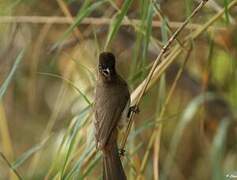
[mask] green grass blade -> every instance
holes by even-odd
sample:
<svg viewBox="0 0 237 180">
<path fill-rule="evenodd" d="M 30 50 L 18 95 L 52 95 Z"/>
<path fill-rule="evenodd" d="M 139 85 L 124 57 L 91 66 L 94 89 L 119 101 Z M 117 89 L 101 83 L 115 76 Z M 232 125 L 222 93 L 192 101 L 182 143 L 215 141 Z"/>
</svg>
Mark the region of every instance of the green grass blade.
<svg viewBox="0 0 237 180">
<path fill-rule="evenodd" d="M 4 162 L 8 165 L 9 169 L 11 169 L 19 180 L 24 180 L 24 179 L 19 173 L 16 169 L 13 168 L 11 164 L 3 153 L 0 151 L 0 157 L 1 157 L 3 161 L 6 161 Z"/>
<path fill-rule="evenodd" d="M 69 140 L 67 143 L 66 141 L 68 148 L 64 162 L 61 173 L 62 175 L 62 177 L 64 177 L 65 171 L 70 158 L 73 152 L 73 151 L 75 148 L 80 142 L 80 139 L 79 141 L 75 141 L 77 140 L 77 135 L 80 130 L 86 123 L 88 119 L 88 117 L 84 117 L 82 120 L 79 116 L 76 121 L 76 123 L 72 130 L 71 129 L 71 134 L 69 138 Z"/>
<path fill-rule="evenodd" d="M 150 41 L 150 39 L 152 32 L 152 22 L 153 12 L 153 7 L 152 3 L 147 2 L 145 3 L 145 7 L 146 9 L 144 11 L 145 17 L 143 22 L 145 33 L 143 37 L 142 58 L 142 66 L 140 67 L 144 67 L 146 66 L 148 61 L 147 62 L 148 49 Z M 144 79 L 147 72 L 145 70 L 142 76 L 142 79 Z"/>
<path fill-rule="evenodd" d="M 17 159 L 12 165 L 13 170 L 14 169 L 17 169 L 19 167 L 28 159 L 34 154 L 40 150 L 42 149 L 46 142 L 47 142 L 48 138 L 45 139 L 40 143 L 34 146 L 25 152 L 18 158 Z"/>
<path fill-rule="evenodd" d="M 97 164 L 101 158 L 101 155 L 97 154 L 98 155 L 94 158 L 93 159 L 88 166 L 88 167 L 82 177 L 78 178 L 82 180 L 83 180 L 87 177 L 85 176 L 88 176 L 93 169 Z"/>
<path fill-rule="evenodd" d="M 23 1 L 21 0 L 16 0 L 12 2 L 9 6 L 9 8 L 8 6 L 6 10 L 7 12 L 10 11 L 14 10 L 14 8 L 15 8 Z"/>
<path fill-rule="evenodd" d="M 176 151 L 180 141 L 185 128 L 192 120 L 199 108 L 201 104 L 202 104 L 207 101 L 211 100 L 215 98 L 214 94 L 209 93 L 205 93 L 195 98 L 188 104 L 186 109 L 185 109 L 180 121 L 176 128 L 172 139 L 170 145 L 169 149 L 170 151 L 170 155 L 166 158 L 164 168 L 164 170 L 162 174 L 162 179 L 165 180 L 169 177 L 166 176 L 169 174 L 169 170 L 172 169 L 173 159 L 176 153 Z"/>
<path fill-rule="evenodd" d="M 88 115 L 90 108 L 89 104 L 88 106 L 83 109 L 79 112 L 77 116 L 76 116 L 72 119 L 70 124 L 65 133 L 57 151 L 55 158 L 51 166 L 47 176 L 50 177 L 52 176 L 52 172 L 56 172 L 56 170 L 61 177 L 62 177 L 63 173 L 64 170 L 70 154 L 71 154 L 69 145 L 73 143 L 72 142 L 73 132 L 78 131 L 79 128 L 80 130 L 82 126 L 84 126 L 86 118 L 84 118 Z M 69 149 L 65 150 L 65 147 Z M 60 164 L 60 166 L 57 165 Z M 67 151 L 66 153 L 64 152 Z"/>
<path fill-rule="evenodd" d="M 185 5 L 186 9 L 185 7 L 186 13 L 186 15 L 189 16 L 191 14 L 193 6 L 193 1 L 191 0 L 185 0 Z"/>
<path fill-rule="evenodd" d="M 88 146 L 82 154 L 80 158 L 71 169 L 68 173 L 65 178 L 65 180 L 69 180 L 73 178 L 72 177 L 76 176 L 76 174 L 80 174 L 81 173 L 81 169 L 83 162 L 84 158 L 85 160 L 87 156 L 88 157 L 95 147 L 93 143 L 92 145 Z"/>
<path fill-rule="evenodd" d="M 72 58 L 72 61 L 75 62 L 75 63 L 78 68 L 79 73 L 81 69 L 85 72 L 87 76 L 91 78 L 92 82 L 95 83 L 96 81 L 96 76 L 94 72 L 84 65 L 77 60 Z"/>
<path fill-rule="evenodd" d="M 225 20 L 227 25 L 229 25 L 230 21 L 230 19 L 228 9 L 228 0 L 224 0 L 225 16 Z"/>
<path fill-rule="evenodd" d="M 55 49 L 55 47 L 58 47 L 60 43 L 62 43 L 76 27 L 77 26 L 80 24 L 83 19 L 92 13 L 92 11 L 93 11 L 99 7 L 106 2 L 108 1 L 106 0 L 101 0 L 99 1 L 94 3 L 90 3 L 89 6 L 87 1 L 86 0 L 86 5 L 83 5 L 78 14 L 76 18 L 74 23 L 67 29 L 59 40 L 54 46 L 52 49 Z"/>
<path fill-rule="evenodd" d="M 40 75 L 46 75 L 52 77 L 58 78 L 61 79 L 67 83 L 75 90 L 81 95 L 86 102 L 87 104 L 91 106 L 92 104 L 92 103 L 87 97 L 78 87 L 73 84 L 73 82 L 67 79 L 66 79 L 59 75 L 50 73 L 45 73 L 39 72 Z"/>
<path fill-rule="evenodd" d="M 211 153 L 212 171 L 212 179 L 215 180 L 220 180 L 224 179 L 223 169 L 221 166 L 222 160 L 225 144 L 228 127 L 230 123 L 229 119 L 223 118 L 225 119 L 222 119 L 220 126 L 218 129 L 213 142 L 211 149 Z"/>
<path fill-rule="evenodd" d="M 153 8 L 152 4 L 148 1 L 140 1 L 139 6 L 141 7 L 140 14 L 141 23 L 136 28 L 135 26 L 136 33 L 136 37 L 135 46 L 132 51 L 132 62 L 130 68 L 129 82 L 133 85 L 140 80 L 144 79 L 148 69 L 146 65 L 147 63 L 147 56 L 149 44 L 152 37 L 151 35 L 152 31 L 152 26 Z M 134 78 L 136 73 L 136 78 Z"/>
<path fill-rule="evenodd" d="M 134 0 L 125 0 L 125 1 L 122 6 L 121 10 L 117 13 L 115 18 L 112 22 L 110 26 L 108 36 L 106 41 L 105 48 L 103 49 L 107 49 L 110 43 L 117 33 L 121 24 L 121 23 L 123 19 L 127 13 L 128 10 L 130 6 L 133 1 Z"/>
<path fill-rule="evenodd" d="M 23 57 L 24 53 L 25 50 L 23 48 L 23 51 L 22 49 L 16 58 L 15 63 L 14 63 L 12 68 L 11 69 L 9 74 L 5 80 L 4 81 L 0 88 L 0 100 L 1 100 L 7 89 L 9 85 L 11 80 L 12 80 L 14 74 L 19 64 Z"/>
<path fill-rule="evenodd" d="M 162 38 L 162 42 L 165 44 L 168 40 L 168 30 L 169 32 L 168 25 L 168 21 L 165 17 L 162 21 L 161 32 Z"/>
</svg>

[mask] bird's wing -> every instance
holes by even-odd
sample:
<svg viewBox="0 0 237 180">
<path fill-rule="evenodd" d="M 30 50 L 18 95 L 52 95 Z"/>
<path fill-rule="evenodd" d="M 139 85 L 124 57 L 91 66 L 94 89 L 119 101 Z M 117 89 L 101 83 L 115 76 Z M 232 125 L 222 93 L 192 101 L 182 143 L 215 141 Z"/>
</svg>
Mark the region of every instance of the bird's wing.
<svg viewBox="0 0 237 180">
<path fill-rule="evenodd" d="M 111 98 L 111 97 L 107 99 L 103 103 L 99 103 L 99 104 L 96 108 L 95 113 L 95 117 L 96 123 L 95 121 L 96 130 L 95 137 L 96 135 L 97 144 L 99 148 L 103 148 L 106 144 L 113 131 L 117 126 L 122 114 L 129 99 L 129 94 L 127 93 L 119 93 L 121 94 L 117 94 Z"/>
</svg>

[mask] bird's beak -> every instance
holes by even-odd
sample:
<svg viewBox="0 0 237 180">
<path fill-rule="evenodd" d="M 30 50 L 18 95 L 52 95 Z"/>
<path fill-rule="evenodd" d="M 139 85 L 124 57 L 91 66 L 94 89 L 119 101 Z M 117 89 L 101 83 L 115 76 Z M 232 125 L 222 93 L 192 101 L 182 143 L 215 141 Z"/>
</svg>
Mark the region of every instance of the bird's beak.
<svg viewBox="0 0 237 180">
<path fill-rule="evenodd" d="M 110 72 L 109 68 L 105 68 L 107 69 L 103 69 L 102 72 L 105 77 L 110 77 Z"/>
</svg>

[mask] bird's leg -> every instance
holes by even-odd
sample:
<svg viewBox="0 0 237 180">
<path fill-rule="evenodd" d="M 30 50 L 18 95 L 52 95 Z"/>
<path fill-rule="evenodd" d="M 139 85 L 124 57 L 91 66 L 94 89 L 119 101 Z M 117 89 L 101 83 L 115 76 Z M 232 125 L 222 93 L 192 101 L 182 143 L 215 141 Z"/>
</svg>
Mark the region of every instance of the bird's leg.
<svg viewBox="0 0 237 180">
<path fill-rule="evenodd" d="M 138 106 L 136 105 L 129 107 L 128 114 L 127 113 L 127 118 L 129 118 L 132 112 L 137 113 L 141 112 L 140 111 Z M 119 149 L 119 154 L 120 156 L 124 156 L 126 151 L 124 150 L 126 149 Z"/>
<path fill-rule="evenodd" d="M 129 118 L 131 114 L 131 112 L 138 113 L 140 112 L 139 107 L 136 105 L 129 107 L 128 113 L 127 116 Z"/>
</svg>

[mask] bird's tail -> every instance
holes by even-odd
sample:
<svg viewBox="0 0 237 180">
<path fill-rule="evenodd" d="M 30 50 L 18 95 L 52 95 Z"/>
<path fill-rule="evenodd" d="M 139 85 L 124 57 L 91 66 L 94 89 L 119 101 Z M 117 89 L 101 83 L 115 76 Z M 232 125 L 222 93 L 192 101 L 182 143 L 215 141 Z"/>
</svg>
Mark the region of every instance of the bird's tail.
<svg viewBox="0 0 237 180">
<path fill-rule="evenodd" d="M 120 159 L 118 150 L 116 141 L 110 141 L 106 146 L 103 153 L 103 180 L 126 180 L 126 176 L 124 171 L 123 168 L 122 163 Z"/>
</svg>

